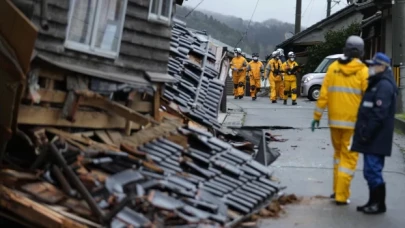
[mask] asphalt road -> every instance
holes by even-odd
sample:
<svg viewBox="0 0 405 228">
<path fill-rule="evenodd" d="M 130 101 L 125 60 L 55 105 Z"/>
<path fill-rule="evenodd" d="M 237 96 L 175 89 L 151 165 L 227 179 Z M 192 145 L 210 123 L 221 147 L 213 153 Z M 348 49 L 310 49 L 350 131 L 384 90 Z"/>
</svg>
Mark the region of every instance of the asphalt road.
<svg viewBox="0 0 405 228">
<path fill-rule="evenodd" d="M 255 102 L 247 97 L 241 100 L 234 100 L 233 97 L 228 97 L 228 107 L 238 107 L 247 112 L 243 122 L 243 126 L 256 127 L 290 127 L 294 129 L 278 130 L 269 131 L 278 138 L 289 139 L 285 142 L 271 142 L 269 147 L 278 147 L 281 151 L 281 156 L 271 166 L 275 172 L 275 176 L 288 188 L 284 191 L 288 194 L 293 193 L 306 199 L 298 205 L 290 205 L 286 207 L 287 214 L 277 219 L 265 219 L 259 222 L 259 227 L 280 227 L 285 228 L 294 227 L 311 228 L 315 227 L 330 228 L 369 227 L 400 228 L 405 227 L 405 168 L 404 155 L 401 148 L 405 148 L 405 137 L 401 135 L 395 135 L 393 156 L 387 159 L 384 171 L 384 175 L 387 185 L 387 202 L 388 212 L 382 215 L 371 216 L 356 212 L 356 206 L 365 203 L 369 194 L 362 172 L 363 164 L 361 156 L 357 168 L 356 174 L 352 182 L 351 195 L 351 205 L 337 207 L 328 199 L 309 198 L 321 195 L 330 196 L 332 189 L 332 161 L 333 151 L 330 141 L 330 132 L 327 126 L 327 114 L 325 113 L 320 125 L 321 128 L 311 133 L 310 126 L 313 114 L 314 103 L 300 98 L 297 106 L 291 106 L 291 101 L 285 107 L 280 100 L 278 104 L 271 104 L 268 98 L 259 98 Z"/>
</svg>

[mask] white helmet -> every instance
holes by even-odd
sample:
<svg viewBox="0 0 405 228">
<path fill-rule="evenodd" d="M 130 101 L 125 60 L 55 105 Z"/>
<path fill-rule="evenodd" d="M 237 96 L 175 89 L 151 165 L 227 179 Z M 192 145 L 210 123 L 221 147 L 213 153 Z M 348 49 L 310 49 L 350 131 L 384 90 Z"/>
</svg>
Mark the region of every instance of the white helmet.
<svg viewBox="0 0 405 228">
<path fill-rule="evenodd" d="M 277 51 L 274 51 L 272 54 L 273 59 L 275 57 L 277 57 L 281 54 Z"/>
<path fill-rule="evenodd" d="M 242 52 L 241 48 L 235 48 L 235 52 L 239 54 L 243 53 Z"/>
<path fill-rule="evenodd" d="M 291 51 L 291 52 L 288 53 L 288 57 L 291 58 L 295 58 L 295 53 Z"/>
<path fill-rule="evenodd" d="M 278 48 L 277 51 L 281 54 L 279 55 L 284 56 L 284 50 L 282 48 Z"/>
</svg>

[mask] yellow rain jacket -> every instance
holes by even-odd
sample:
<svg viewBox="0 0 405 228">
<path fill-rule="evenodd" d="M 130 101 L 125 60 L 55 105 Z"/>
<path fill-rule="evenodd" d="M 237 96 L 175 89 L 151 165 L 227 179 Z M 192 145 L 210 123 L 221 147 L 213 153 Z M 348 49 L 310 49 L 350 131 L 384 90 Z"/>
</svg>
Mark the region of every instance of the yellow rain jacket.
<svg viewBox="0 0 405 228">
<path fill-rule="evenodd" d="M 272 59 L 268 61 L 268 63 L 266 67 L 265 78 L 270 77 L 270 81 L 271 80 L 278 82 L 276 81 L 282 81 L 281 72 L 279 75 L 275 75 L 274 72 L 277 70 L 282 71 L 282 64 L 281 60 L 272 58 Z"/>
<path fill-rule="evenodd" d="M 248 68 L 249 76 L 256 80 L 261 79 L 262 73 L 263 75 L 264 68 L 263 63 L 259 61 L 255 62 L 252 60 L 253 61 L 249 62 Z"/>
<path fill-rule="evenodd" d="M 324 79 L 314 113 L 314 119 L 319 121 L 325 108 L 328 108 L 329 124 L 330 128 L 350 129 L 354 129 L 357 116 L 358 109 L 362 99 L 362 97 L 368 85 L 368 67 L 358 59 L 353 59 L 349 62 L 345 62 L 346 60 L 339 59 L 330 65 Z"/>
<path fill-rule="evenodd" d="M 295 74 L 290 75 L 286 72 L 289 70 L 291 70 L 295 67 L 298 66 L 298 63 L 294 61 L 287 60 L 287 61 L 283 63 L 283 71 L 285 71 L 284 80 L 285 81 L 296 81 L 297 79 Z"/>
<path fill-rule="evenodd" d="M 234 82 L 236 84 L 239 82 L 243 82 L 245 85 L 246 79 L 246 72 L 248 63 L 247 63 L 246 59 L 242 56 L 237 56 L 239 57 L 234 57 L 231 62 L 231 66 Z"/>
</svg>

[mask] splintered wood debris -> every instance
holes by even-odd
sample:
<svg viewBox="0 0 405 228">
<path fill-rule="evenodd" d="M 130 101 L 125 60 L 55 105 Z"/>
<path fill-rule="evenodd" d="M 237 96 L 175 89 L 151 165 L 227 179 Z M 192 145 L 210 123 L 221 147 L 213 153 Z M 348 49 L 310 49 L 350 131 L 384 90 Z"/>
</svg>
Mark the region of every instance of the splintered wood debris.
<svg viewBox="0 0 405 228">
<path fill-rule="evenodd" d="M 247 222 L 242 224 L 243 227 L 247 227 L 251 226 L 255 224 L 254 222 L 260 219 L 273 218 L 279 218 L 281 215 L 286 214 L 286 210 L 285 210 L 284 206 L 291 204 L 297 204 L 301 202 L 302 198 L 297 197 L 294 193 L 289 195 L 283 195 L 279 197 L 279 198 L 272 201 L 266 208 L 262 208 L 259 212 L 255 214 L 250 217 L 250 221 Z"/>
<path fill-rule="evenodd" d="M 16 214 L 36 226 L 53 227 L 98 227 L 102 226 L 121 227 L 142 227 L 167 226 L 207 224 L 211 226 L 235 226 L 251 212 L 266 206 L 258 215 L 263 217 L 275 216 L 282 211 L 280 204 L 291 203 L 295 198 L 287 199 L 281 198 L 267 206 L 267 202 L 278 194 L 280 188 L 266 167 L 253 160 L 250 155 L 238 150 L 208 133 L 192 127 L 185 127 L 174 121 L 164 121 L 158 125 L 147 128 L 128 136 L 109 131 L 96 130 L 71 133 L 54 128 L 27 130 L 35 140 L 36 154 L 31 162 L 23 162 L 8 154 L 6 158 L 7 165 L 0 169 L 0 206 Z M 19 171 L 10 168 L 19 165 Z"/>
</svg>

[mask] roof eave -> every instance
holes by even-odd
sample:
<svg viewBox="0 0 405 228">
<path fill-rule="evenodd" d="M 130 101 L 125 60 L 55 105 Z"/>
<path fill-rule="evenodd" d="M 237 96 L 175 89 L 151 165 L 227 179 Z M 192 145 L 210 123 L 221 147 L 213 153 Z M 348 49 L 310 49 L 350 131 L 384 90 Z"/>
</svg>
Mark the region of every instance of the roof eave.
<svg viewBox="0 0 405 228">
<path fill-rule="evenodd" d="M 290 44 L 296 40 L 324 26 L 337 20 L 338 19 L 343 17 L 353 12 L 359 11 L 361 10 L 372 6 L 375 5 L 374 2 L 370 2 L 364 5 L 356 5 L 354 4 L 347 7 L 343 9 L 339 12 L 339 11 L 329 17 L 322 20 L 312 26 L 288 39 L 281 43 L 281 44 L 277 45 L 277 47 L 284 47 Z"/>
</svg>

